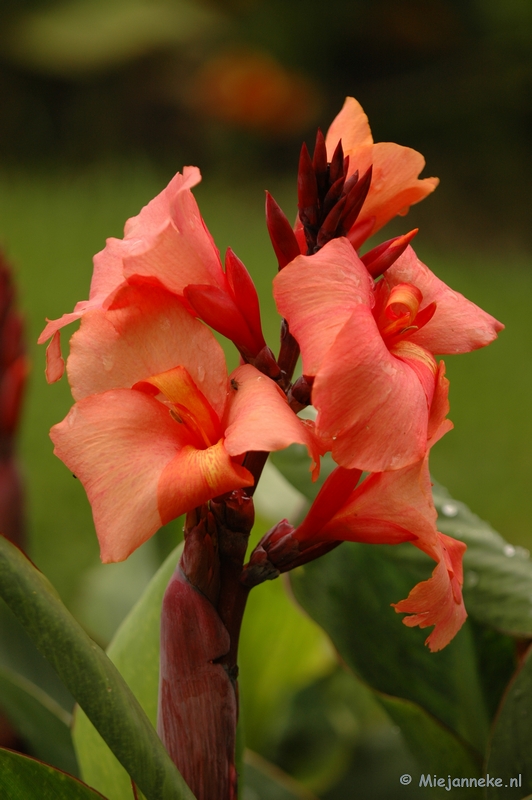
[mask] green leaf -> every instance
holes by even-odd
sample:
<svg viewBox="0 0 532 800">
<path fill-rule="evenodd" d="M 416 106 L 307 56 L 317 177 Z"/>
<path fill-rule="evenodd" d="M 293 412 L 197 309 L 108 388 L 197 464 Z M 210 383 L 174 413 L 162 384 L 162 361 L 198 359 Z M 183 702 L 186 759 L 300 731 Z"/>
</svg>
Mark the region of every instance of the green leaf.
<svg viewBox="0 0 532 800">
<path fill-rule="evenodd" d="M 147 715 L 152 724 L 156 725 L 159 667 L 159 643 L 160 615 L 163 596 L 183 549 L 181 545 L 169 555 L 118 630 L 108 649 L 108 656 L 118 669 Z M 88 783 L 115 800 L 131 800 L 130 780 L 126 771 L 118 761 L 83 711 L 77 709 L 73 737 L 83 777 Z"/>
<path fill-rule="evenodd" d="M 335 658 L 322 631 L 289 600 L 282 581 L 269 581 L 253 589 L 250 595 L 243 623 L 239 649 L 240 684 L 240 695 L 247 744 L 254 750 L 262 750 L 268 738 L 271 725 L 275 723 L 283 709 L 287 699 L 293 692 L 331 670 L 335 663 Z"/>
<path fill-rule="evenodd" d="M 461 776 L 476 777 L 480 775 L 480 761 L 477 755 L 443 725 L 418 705 L 407 700 L 380 694 L 376 694 L 382 705 L 394 722 L 399 726 L 410 751 L 414 755 L 422 774 Z M 468 796 L 474 800 L 483 797 L 481 790 L 468 787 Z M 419 776 L 416 776 L 415 783 L 419 784 Z"/>
<path fill-rule="evenodd" d="M 70 728 L 72 717 L 51 697 L 46 692 L 23 676 L 4 668 L 0 668 L 0 706 L 13 726 L 24 740 L 31 754 L 40 760 L 59 768 L 71 774 L 77 775 L 78 768 L 72 742 Z"/>
<path fill-rule="evenodd" d="M 439 514 L 438 529 L 442 532 L 465 542 L 468 548 L 464 557 L 464 598 L 468 614 L 474 619 L 503 633 L 519 637 L 532 637 L 532 566 L 528 551 L 521 547 L 515 547 L 507 542 L 484 521 L 470 511 L 466 505 L 451 498 L 445 488 L 435 485 L 433 491 L 434 501 Z"/>
<path fill-rule="evenodd" d="M 532 740 L 532 648 L 529 648 L 507 691 L 497 717 L 488 751 L 486 772 L 502 779 L 504 784 L 500 787 L 488 787 L 487 792 L 488 800 L 506 800 L 510 797 L 519 797 L 532 794 L 532 761 L 530 744 Z M 516 791 L 515 782 L 510 790 L 510 778 L 518 779 L 520 791 Z"/>
<path fill-rule="evenodd" d="M 11 800 L 95 800 L 104 797 L 88 786 L 69 775 L 41 762 L 12 751 L 0 749 L 0 793 L 2 797 Z"/>
<path fill-rule="evenodd" d="M 291 582 L 297 599 L 307 611 L 328 633 L 346 663 L 373 688 L 386 694 L 410 700 L 425 709 L 483 754 L 488 731 L 488 720 L 476 668 L 476 661 L 471 634 L 466 626 L 443 651 L 432 653 L 424 646 L 426 632 L 406 627 L 389 605 L 405 597 L 420 576 L 412 573 L 408 550 L 403 563 L 404 548 L 345 543 L 327 555 L 291 573 Z"/>
<path fill-rule="evenodd" d="M 307 790 L 291 777 L 256 753 L 246 749 L 244 763 L 244 785 L 243 800 L 317 800 L 316 796 Z"/>
<path fill-rule="evenodd" d="M 15 546 L 2 537 L 0 541 L 0 593 L 24 627 L 38 648 L 49 661 L 132 777 L 149 800 L 184 800 L 192 800 L 193 796 L 160 741 L 154 729 L 120 674 L 104 653 L 87 635 L 67 610 L 48 581 Z"/>
</svg>

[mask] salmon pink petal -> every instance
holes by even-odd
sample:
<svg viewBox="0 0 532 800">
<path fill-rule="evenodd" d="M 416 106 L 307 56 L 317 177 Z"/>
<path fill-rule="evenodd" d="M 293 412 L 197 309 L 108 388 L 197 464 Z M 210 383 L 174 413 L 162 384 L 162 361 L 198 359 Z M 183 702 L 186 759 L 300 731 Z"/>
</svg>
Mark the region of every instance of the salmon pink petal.
<svg viewBox="0 0 532 800">
<path fill-rule="evenodd" d="M 232 460 L 226 450 L 221 439 L 218 443 L 204 450 L 198 450 L 191 446 L 183 447 L 162 472 L 158 488 L 158 506 L 163 524 L 206 502 L 210 499 L 235 489 L 253 485 L 254 479 L 249 471 Z"/>
<path fill-rule="evenodd" d="M 354 246 L 359 246 L 363 240 L 379 230 L 385 224 L 398 214 L 406 214 L 410 206 L 420 201 L 434 190 L 440 181 L 436 178 L 417 179 L 425 165 L 424 157 L 415 150 L 392 143 L 384 143 L 374 144 L 367 117 L 359 103 L 353 98 L 347 97 L 341 111 L 331 125 L 326 137 L 327 153 L 330 160 L 338 142 L 342 141 L 344 155 L 350 157 L 348 176 L 358 170 L 360 175 L 364 174 L 370 165 L 373 165 L 372 183 L 367 197 L 354 228 L 361 233 L 360 237 L 353 233 Z"/>
<path fill-rule="evenodd" d="M 138 216 L 127 223 L 123 257 L 124 275 L 129 278 L 135 275 L 158 279 L 169 290 L 181 295 L 188 284 L 211 284 L 225 287 L 226 280 L 222 267 L 218 250 L 204 223 L 195 199 L 190 190 L 190 180 L 178 174 L 166 189 L 151 202 Z"/>
<path fill-rule="evenodd" d="M 288 321 L 291 332 L 298 341 L 302 354 L 304 375 L 315 375 L 342 327 L 359 304 L 371 305 L 373 301 L 373 282 L 366 268 L 346 238 L 333 239 L 313 256 L 298 256 L 275 277 L 273 284 L 274 297 L 279 311 Z"/>
<path fill-rule="evenodd" d="M 327 156 L 329 161 L 331 160 L 335 149 L 341 139 L 344 154 L 355 151 L 360 147 L 373 145 L 373 140 L 367 116 L 356 99 L 352 97 L 347 97 L 341 110 L 329 127 L 326 138 Z M 354 172 L 356 168 L 350 162 L 350 173 Z"/>
<path fill-rule="evenodd" d="M 180 449 L 188 444 L 187 431 L 173 420 L 165 406 L 143 393 L 124 389 L 119 389 L 83 399 L 74 405 L 65 419 L 50 431 L 56 454 L 84 485 L 92 510 L 103 562 L 121 561 L 156 532 L 162 523 L 158 502 L 158 488 L 161 475 Z"/>
<path fill-rule="evenodd" d="M 141 238 L 154 229 L 160 227 L 168 218 L 168 214 L 174 200 L 182 192 L 186 192 L 201 182 L 201 172 L 196 166 L 185 166 L 182 173 L 177 173 L 163 190 L 145 206 L 141 210 L 138 215 L 127 220 L 125 225 L 124 234 L 126 238 Z"/>
<path fill-rule="evenodd" d="M 387 142 L 375 144 L 372 151 L 373 170 L 371 187 L 356 225 L 361 225 L 366 219 L 374 217 L 375 221 L 371 233 L 372 235 L 382 228 L 386 223 L 397 215 L 405 215 L 413 204 L 417 203 L 433 192 L 439 183 L 439 179 L 434 177 L 422 179 L 417 178 L 425 166 L 425 160 L 421 154 L 413 149 L 396 144 Z M 353 166 L 357 164 L 355 153 Z"/>
<path fill-rule="evenodd" d="M 402 283 L 411 283 L 419 289 L 423 296 L 422 309 L 436 301 L 436 312 L 429 322 L 409 337 L 409 341 L 414 342 L 435 354 L 451 354 L 468 352 L 487 345 L 495 339 L 497 335 L 505 326 L 459 293 L 454 291 L 433 274 L 417 257 L 412 247 L 408 248 L 386 272 L 383 278 L 391 288 Z"/>
<path fill-rule="evenodd" d="M 50 384 L 59 380 L 62 376 L 64 372 L 65 364 L 61 354 L 60 332 L 58 329 L 54 334 L 46 350 L 46 368 L 45 372 L 47 381 Z"/>
<path fill-rule="evenodd" d="M 433 396 L 427 396 L 423 383 L 434 386 L 435 367 L 421 361 L 416 369 L 388 351 L 376 326 L 371 310 L 359 304 L 338 335 L 315 379 L 312 392 L 312 403 L 319 410 L 316 424 L 318 435 L 329 438 L 334 461 L 347 468 L 358 468 L 373 472 L 398 469 L 422 459 L 427 447 L 427 429 L 430 403 Z M 419 370 L 425 370 L 427 377 L 422 384 L 418 375 Z"/>
<path fill-rule="evenodd" d="M 299 418 L 290 408 L 284 394 L 272 380 L 250 365 L 245 365 L 236 369 L 231 375 L 231 394 L 228 407 L 225 446 L 230 455 L 236 456 L 248 451 L 256 450 L 269 452 L 284 449 L 294 442 L 306 445 L 315 462 L 318 462 L 317 444 L 311 426 Z"/>
<path fill-rule="evenodd" d="M 120 290 L 113 303 L 118 307 L 106 311 L 94 311 L 85 315 L 80 328 L 71 338 L 71 350 L 67 367 L 73 394 L 75 399 L 121 387 L 128 388 L 136 383 L 180 365 L 184 366 L 219 416 L 223 415 L 226 400 L 227 374 L 223 352 L 210 330 L 186 311 L 175 296 L 163 289 L 153 286 L 130 285 Z"/>
<path fill-rule="evenodd" d="M 462 626 L 467 616 L 462 597 L 461 586 L 463 581 L 462 572 L 462 557 L 466 547 L 464 543 L 438 533 L 439 543 L 438 563 L 429 580 L 420 583 L 412 589 L 407 599 L 393 605 L 397 612 L 411 614 L 402 620 L 409 628 L 419 625 L 420 629 L 434 624 L 434 629 L 425 642 L 433 653 L 440 650 L 448 644 Z"/>
</svg>

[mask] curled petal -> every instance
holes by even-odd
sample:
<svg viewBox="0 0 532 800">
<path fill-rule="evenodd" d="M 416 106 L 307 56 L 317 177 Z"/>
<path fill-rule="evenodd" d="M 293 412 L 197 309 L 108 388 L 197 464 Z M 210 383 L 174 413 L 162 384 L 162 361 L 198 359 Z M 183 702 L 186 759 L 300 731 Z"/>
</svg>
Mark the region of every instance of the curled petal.
<svg viewBox="0 0 532 800">
<path fill-rule="evenodd" d="M 411 614 L 403 619 L 404 624 L 410 627 L 418 626 L 422 628 L 434 625 L 434 629 L 425 642 L 433 653 L 440 650 L 448 644 L 462 626 L 467 616 L 463 601 L 461 588 L 463 583 L 462 558 L 466 547 L 464 543 L 438 533 L 438 552 L 432 556 L 438 561 L 430 579 L 420 583 L 412 589 L 407 599 L 393 605 L 397 612 Z"/>
<path fill-rule="evenodd" d="M 89 300 L 78 302 L 72 312 L 65 314 L 60 318 L 55 320 L 48 320 L 47 324 L 38 339 L 39 344 L 44 343 L 59 330 L 66 325 L 81 318 L 89 311 L 102 308 L 108 299 L 124 281 L 122 270 L 121 250 L 122 244 L 121 240 L 113 238 L 107 240 L 106 247 L 94 256 L 93 261 L 94 267 L 89 296 Z"/>
<path fill-rule="evenodd" d="M 63 375 L 65 367 L 65 363 L 61 353 L 60 330 L 56 330 L 46 350 L 46 368 L 45 372 L 47 381 L 50 384 L 58 381 Z"/>
<path fill-rule="evenodd" d="M 433 316 L 420 330 L 415 332 L 409 337 L 411 341 L 416 343 L 435 354 L 451 354 L 468 352 L 487 345 L 495 339 L 497 335 L 504 327 L 500 322 L 460 294 L 449 287 L 433 274 L 417 257 L 413 249 L 409 246 L 403 255 L 388 269 L 383 278 L 391 288 L 403 283 L 411 283 L 418 287 L 423 296 L 422 310 L 435 301 L 437 309 Z"/>
</svg>

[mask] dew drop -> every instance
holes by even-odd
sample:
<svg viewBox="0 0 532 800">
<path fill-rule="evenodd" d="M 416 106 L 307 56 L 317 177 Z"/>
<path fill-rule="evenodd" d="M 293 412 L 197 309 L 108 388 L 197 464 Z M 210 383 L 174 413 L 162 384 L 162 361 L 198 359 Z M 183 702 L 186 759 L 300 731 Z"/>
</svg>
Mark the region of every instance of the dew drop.
<svg viewBox="0 0 532 800">
<path fill-rule="evenodd" d="M 105 371 L 109 372 L 110 371 L 111 371 L 114 365 L 114 360 L 113 358 L 104 356 L 102 360 L 102 365 Z"/>
<path fill-rule="evenodd" d="M 200 364 L 197 368 L 197 377 L 200 382 L 204 380 L 205 376 L 205 368 L 201 365 Z"/>
<path fill-rule="evenodd" d="M 516 548 L 510 544 L 506 544 L 503 549 L 504 554 L 508 557 L 514 557 L 516 554 Z"/>
<path fill-rule="evenodd" d="M 337 436 L 335 434 L 332 438 L 333 441 L 336 441 L 337 440 Z"/>
<path fill-rule="evenodd" d="M 444 516 L 451 517 L 455 517 L 458 513 L 459 509 L 454 503 L 447 502 L 442 505 L 441 511 Z"/>
</svg>

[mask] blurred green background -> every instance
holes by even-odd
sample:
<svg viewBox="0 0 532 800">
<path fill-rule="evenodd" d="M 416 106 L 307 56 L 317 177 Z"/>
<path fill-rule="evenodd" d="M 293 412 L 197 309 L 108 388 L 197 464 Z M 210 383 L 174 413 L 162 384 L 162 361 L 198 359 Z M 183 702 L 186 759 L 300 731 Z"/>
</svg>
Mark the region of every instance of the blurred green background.
<svg viewBox="0 0 532 800">
<path fill-rule="evenodd" d="M 29 552 L 71 607 L 104 643 L 179 534 L 178 523 L 160 534 L 127 564 L 101 568 L 88 504 L 81 486 L 53 456 L 47 430 L 65 415 L 71 402 L 66 380 L 48 388 L 44 378 L 44 349 L 34 345 L 46 317 L 56 318 L 87 297 L 94 253 L 104 246 L 105 237 L 122 235 L 124 222 L 153 197 L 184 164 L 199 164 L 205 177 L 195 193 L 207 223 L 222 253 L 230 244 L 250 269 L 261 293 L 266 337 L 275 350 L 279 322 L 269 290 L 276 266 L 264 224 L 264 189 L 270 190 L 291 219 L 295 214 L 295 177 L 301 140 L 312 143 L 317 125 L 325 131 L 348 93 L 356 97 L 367 111 L 376 141 L 395 141 L 421 150 L 427 161 L 426 175 L 438 175 L 442 182 L 435 194 L 387 227 L 381 239 L 420 226 L 415 246 L 422 259 L 444 280 L 506 324 L 499 340 L 486 350 L 446 360 L 451 381 L 451 415 L 456 427 L 433 451 L 433 475 L 514 543 L 532 549 L 528 504 L 532 462 L 530 319 L 532 230 L 529 198 L 532 173 L 532 5 L 522 0 L 327 0 L 142 0 L 3 0 L 0 10 L 0 241 L 16 275 L 20 304 L 26 316 L 28 347 L 32 368 L 19 449 L 26 484 Z M 342 747 L 356 738 L 352 720 L 345 718 Z M 314 698 L 337 693 L 335 685 L 310 689 Z M 256 734 L 255 745 L 273 757 L 277 746 L 261 744 Z M 330 766 L 348 759 L 345 749 L 336 750 Z"/>
</svg>

